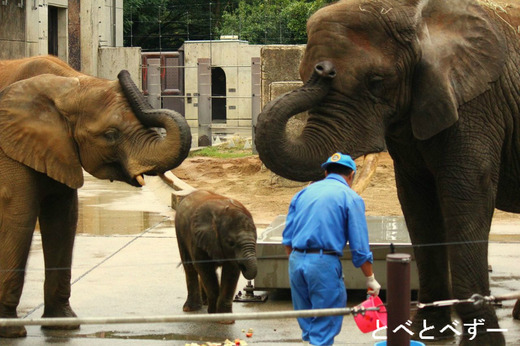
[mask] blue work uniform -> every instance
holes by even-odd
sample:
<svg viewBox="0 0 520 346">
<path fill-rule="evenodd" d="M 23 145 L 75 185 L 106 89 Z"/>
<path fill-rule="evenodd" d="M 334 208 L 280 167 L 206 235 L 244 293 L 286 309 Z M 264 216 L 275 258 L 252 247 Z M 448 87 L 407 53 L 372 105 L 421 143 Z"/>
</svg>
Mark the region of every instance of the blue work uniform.
<svg viewBox="0 0 520 346">
<path fill-rule="evenodd" d="M 289 273 L 293 305 L 295 310 L 331 308 L 345 308 L 347 299 L 340 258 L 348 240 L 354 266 L 359 267 L 366 262 L 373 262 L 373 257 L 369 248 L 367 224 L 365 214 L 365 204 L 361 197 L 350 188 L 341 175 L 329 174 L 326 178 L 310 185 L 294 196 L 289 207 L 282 243 L 293 248 L 289 261 Z M 297 318 L 302 332 L 302 339 L 314 345 L 332 345 L 335 337 L 341 330 L 343 315 L 311 318 Z"/>
</svg>

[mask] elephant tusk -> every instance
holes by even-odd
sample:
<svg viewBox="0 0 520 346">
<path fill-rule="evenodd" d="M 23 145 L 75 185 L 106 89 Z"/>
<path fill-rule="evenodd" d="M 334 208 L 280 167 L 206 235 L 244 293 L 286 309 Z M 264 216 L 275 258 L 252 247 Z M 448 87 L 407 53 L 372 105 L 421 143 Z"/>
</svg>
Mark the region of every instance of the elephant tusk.
<svg viewBox="0 0 520 346">
<path fill-rule="evenodd" d="M 379 157 L 379 153 L 373 153 L 371 154 L 365 155 L 361 171 L 356 174 L 356 177 L 352 188 L 356 193 L 361 194 L 366 188 L 369 184 L 372 178 L 375 173 L 377 166 Z"/>
<path fill-rule="evenodd" d="M 135 176 L 137 177 L 135 178 L 140 185 L 143 186 L 145 185 L 145 181 L 142 175 L 137 175 L 139 176 Z"/>
</svg>

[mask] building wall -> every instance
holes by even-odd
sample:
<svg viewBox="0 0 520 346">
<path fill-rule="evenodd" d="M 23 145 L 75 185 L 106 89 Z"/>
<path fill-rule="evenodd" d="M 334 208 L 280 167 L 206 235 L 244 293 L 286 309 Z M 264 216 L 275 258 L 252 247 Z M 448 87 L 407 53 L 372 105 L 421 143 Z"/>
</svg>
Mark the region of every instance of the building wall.
<svg viewBox="0 0 520 346">
<path fill-rule="evenodd" d="M 119 67 L 134 71 L 132 75 L 137 83 L 141 80 L 138 72 L 140 60 L 135 57 L 140 54 L 139 48 L 120 49 L 104 53 L 103 49 L 123 46 L 123 0 L 11 0 L 0 2 L 0 59 L 11 59 L 48 54 L 49 34 L 49 6 L 55 7 L 57 11 L 57 56 L 81 72 L 91 75 L 102 77 L 113 74 L 107 71 L 107 63 L 104 63 L 104 57 L 109 57 L 112 68 Z"/>
<path fill-rule="evenodd" d="M 290 84 L 297 88 L 300 84 L 299 65 L 305 51 L 305 45 L 280 45 L 278 46 L 267 46 L 263 47 L 261 52 L 262 76 L 262 108 L 272 99 L 285 92 L 290 91 Z M 278 82 L 292 82 L 279 87 L 271 85 Z"/>
<path fill-rule="evenodd" d="M 121 70 L 128 70 L 134 82 L 139 87 L 142 85 L 141 80 L 141 72 L 140 68 L 141 54 L 141 48 L 139 47 L 126 48 L 120 47 L 105 47 L 99 49 L 98 62 L 97 61 L 98 71 L 97 76 L 101 78 L 111 79 L 112 80 L 117 79 L 117 76 Z"/>
<path fill-rule="evenodd" d="M 196 96 L 199 91 L 198 85 L 197 64 L 199 58 L 210 58 L 212 67 L 221 67 L 226 74 L 226 91 L 227 101 L 226 105 L 227 119 L 225 126 L 229 128 L 247 126 L 251 126 L 251 58 L 260 56 L 261 45 L 249 45 L 246 41 L 232 40 L 222 40 L 218 41 L 186 41 L 183 46 L 185 71 L 185 116 L 192 128 L 198 128 L 198 100 Z M 199 95 L 203 97 L 208 95 Z M 191 97 L 191 101 L 187 100 Z"/>
<path fill-rule="evenodd" d="M 20 58 L 25 56 L 25 8 L 19 6 L 19 1 L 11 1 L 3 2 L 0 2 L 0 59 Z"/>
<path fill-rule="evenodd" d="M 101 19 L 100 42 L 100 46 L 105 47 L 123 47 L 123 25 L 117 25 L 114 27 L 113 23 L 123 23 L 123 0 L 102 0 L 103 4 L 101 5 Z"/>
</svg>

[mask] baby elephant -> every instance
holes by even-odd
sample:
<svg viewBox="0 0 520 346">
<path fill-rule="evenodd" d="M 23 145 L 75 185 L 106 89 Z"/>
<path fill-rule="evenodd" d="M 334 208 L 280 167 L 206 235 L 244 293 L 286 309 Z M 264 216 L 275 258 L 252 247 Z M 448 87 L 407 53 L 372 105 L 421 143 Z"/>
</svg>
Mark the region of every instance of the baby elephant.
<svg viewBox="0 0 520 346">
<path fill-rule="evenodd" d="M 203 299 L 207 297 L 208 313 L 221 313 L 232 312 L 232 301 L 241 271 L 247 280 L 254 279 L 257 273 L 256 246 L 257 233 L 251 214 L 240 202 L 208 191 L 196 190 L 182 199 L 177 208 L 175 219 L 175 226 L 180 254 L 185 271 L 188 294 L 187 299 L 183 307 L 183 311 L 195 311 L 202 308 Z M 220 286 L 216 270 L 218 266 L 222 267 Z M 222 321 L 222 323 L 233 323 L 234 321 Z M 199 275 L 201 282 L 199 286 Z"/>
</svg>

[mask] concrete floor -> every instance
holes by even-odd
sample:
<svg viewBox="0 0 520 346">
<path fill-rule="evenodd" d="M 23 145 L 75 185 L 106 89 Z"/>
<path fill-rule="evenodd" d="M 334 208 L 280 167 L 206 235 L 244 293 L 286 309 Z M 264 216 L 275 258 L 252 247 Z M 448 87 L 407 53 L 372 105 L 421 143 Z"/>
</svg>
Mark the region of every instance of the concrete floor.
<svg viewBox="0 0 520 346">
<path fill-rule="evenodd" d="M 76 313 L 82 318 L 95 317 L 125 317 L 183 315 L 182 306 L 186 297 L 185 279 L 178 252 L 173 225 L 173 212 L 164 201 L 168 200 L 170 192 L 154 179 L 147 179 L 147 186 L 142 189 L 136 189 L 121 183 L 110 183 L 87 176 L 85 186 L 80 190 L 81 218 L 75 245 L 72 278 L 73 282 L 71 304 Z M 239 320 L 233 325 L 225 325 L 209 322 L 204 323 L 188 322 L 169 323 L 84 325 L 77 331 L 44 331 L 38 326 L 27 326 L 27 338 L 10 340 L 0 339 L 0 345 L 39 345 L 47 343 L 69 345 L 148 345 L 163 344 L 170 345 L 201 344 L 206 342 L 223 343 L 226 339 L 233 341 L 238 338 L 250 345 L 301 345 L 299 328 L 295 319 Z M 497 295 L 520 291 L 520 259 L 518 243 L 519 225 L 499 225 L 494 232 L 497 238 L 504 242 L 491 242 L 490 250 L 492 294 Z M 23 318 L 39 318 L 43 310 L 43 266 L 40 235 L 35 232 L 19 314 Z M 238 313 L 293 310 L 288 292 L 269 292 L 268 299 L 262 303 L 234 303 L 233 310 Z M 336 345 L 372 345 L 377 341 L 371 333 L 365 334 L 360 332 L 351 316 L 345 316 L 341 334 L 336 339 Z M 515 301 L 505 301 L 503 307 L 497 308 L 501 326 L 507 329 L 505 335 L 508 345 L 520 345 L 520 321 L 513 321 L 510 314 Z M 349 294 L 349 307 L 358 304 L 363 299 L 357 294 Z M 457 340 L 433 342 L 427 345 L 455 345 Z M 237 289 L 245 288 L 246 282 L 242 277 Z M 244 333 L 253 328 L 253 337 L 247 338 Z M 195 314 L 206 314 L 202 311 Z"/>
</svg>

